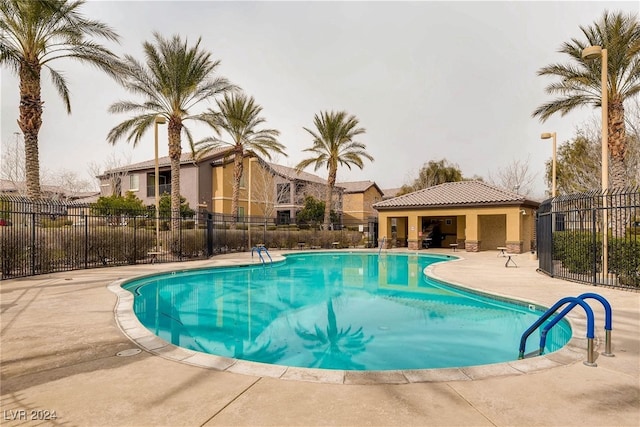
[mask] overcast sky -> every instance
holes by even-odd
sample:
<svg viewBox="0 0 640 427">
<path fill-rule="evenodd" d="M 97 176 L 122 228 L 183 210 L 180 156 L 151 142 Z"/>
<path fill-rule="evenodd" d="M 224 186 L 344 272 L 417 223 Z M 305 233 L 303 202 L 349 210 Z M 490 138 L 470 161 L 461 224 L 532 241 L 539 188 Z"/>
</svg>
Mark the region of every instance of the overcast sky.
<svg viewBox="0 0 640 427">
<path fill-rule="evenodd" d="M 375 159 L 361 170 L 338 169 L 338 181 L 373 180 L 383 189 L 411 182 L 425 162 L 444 158 L 458 165 L 465 176 L 488 176 L 516 161 L 527 161 L 537 176 L 534 193 L 540 197 L 544 194 L 544 162 L 551 158 L 551 141 L 539 139 L 542 132 L 557 132 L 559 144 L 574 137 L 576 126 L 601 113 L 588 107 L 564 117 L 553 117 L 543 124 L 530 116 L 535 108 L 550 99 L 543 89 L 554 80 L 535 75 L 541 67 L 554 63 L 567 63 L 565 56 L 557 52 L 563 42 L 582 37 L 579 25 L 590 26 L 607 10 L 638 13 L 640 2 L 540 2 L 269 2 L 165 1 L 89 1 L 82 9 L 88 17 L 106 22 L 122 36 L 120 45 L 102 42 L 118 54 L 129 53 L 143 60 L 141 45 L 157 30 L 167 38 L 176 33 L 194 43 L 201 36 L 202 45 L 221 61 L 218 71 L 261 103 L 268 127 L 278 129 L 289 156 L 277 159 L 280 164 L 292 166 L 307 156 L 301 151 L 311 145 L 311 136 L 302 127 L 312 128 L 314 115 L 320 111 L 344 110 L 356 116 L 367 132 L 358 139 Z M 153 132 L 135 148 L 123 140 L 113 147 L 105 141 L 110 129 L 128 117 L 106 112 L 111 103 L 133 97 L 95 68 L 64 61 L 52 65 L 68 78 L 71 94 L 72 114 L 67 116 L 61 99 L 53 89 L 46 71 L 43 75 L 44 122 L 39 135 L 41 167 L 55 173 L 65 168 L 88 180 L 88 163 L 104 164 L 110 156 L 135 162 L 153 159 Z M 16 142 L 18 103 L 18 78 L 2 68 L 1 134 L 3 149 Z M 166 126 L 161 126 L 160 156 L 167 155 Z M 205 136 L 206 128 L 195 128 L 197 136 Z"/>
</svg>

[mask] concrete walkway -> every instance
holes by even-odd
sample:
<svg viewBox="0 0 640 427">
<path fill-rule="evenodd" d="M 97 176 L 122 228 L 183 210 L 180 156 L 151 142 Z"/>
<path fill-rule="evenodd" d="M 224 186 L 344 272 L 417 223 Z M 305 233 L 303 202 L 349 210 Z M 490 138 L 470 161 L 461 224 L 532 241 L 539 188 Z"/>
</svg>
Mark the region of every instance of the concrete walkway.
<svg viewBox="0 0 640 427">
<path fill-rule="evenodd" d="M 536 272 L 537 262 L 522 254 L 515 258 L 519 268 L 507 268 L 495 252 L 472 253 L 458 252 L 463 260 L 434 265 L 429 273 L 445 281 L 550 307 L 560 298 L 594 291 L 606 297 L 613 307 L 613 357 L 596 357 L 597 367 L 585 367 L 586 354 L 584 315 L 575 309 L 571 319 L 575 329 L 571 347 L 546 357 L 458 370 L 452 378 L 450 370 L 435 370 L 421 380 L 406 374 L 387 378 L 361 376 L 350 380 L 322 382 L 322 378 L 296 380 L 294 375 L 278 377 L 246 366 L 241 373 L 181 362 L 172 347 L 148 351 L 143 342 L 135 344 L 120 316 L 124 302 L 107 288 L 115 281 L 151 272 L 252 261 L 249 253 L 215 257 L 208 261 L 85 270 L 4 281 L 0 284 L 1 310 L 1 376 L 0 425 L 130 426 L 299 425 L 533 426 L 640 426 L 640 293 L 593 287 L 550 278 Z M 598 303 L 590 303 L 596 314 L 597 352 L 603 352 L 603 312 Z M 123 358 L 116 354 L 143 347 L 145 351 Z M 55 413 L 56 419 L 41 421 Z"/>
</svg>

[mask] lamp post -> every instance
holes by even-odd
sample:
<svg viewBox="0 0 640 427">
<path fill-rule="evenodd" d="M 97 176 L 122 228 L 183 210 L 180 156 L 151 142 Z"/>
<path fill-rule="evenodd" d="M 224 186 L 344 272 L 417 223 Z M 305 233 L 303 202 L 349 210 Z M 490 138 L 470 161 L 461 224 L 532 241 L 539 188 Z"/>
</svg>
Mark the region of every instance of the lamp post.
<svg viewBox="0 0 640 427">
<path fill-rule="evenodd" d="M 155 181 L 154 185 L 155 189 L 155 208 L 156 238 L 156 252 L 159 252 L 159 221 L 160 217 L 159 212 L 159 168 L 158 145 L 158 125 L 166 123 L 165 117 L 160 115 L 156 115 L 154 122 L 154 138 L 155 160 Z"/>
<path fill-rule="evenodd" d="M 552 138 L 553 143 L 552 144 L 552 197 L 555 198 L 556 196 L 556 133 L 555 132 L 551 133 L 541 133 L 541 139 L 548 139 Z"/>
<path fill-rule="evenodd" d="M 582 58 L 588 60 L 600 58 L 602 62 L 601 69 L 601 99 L 602 121 L 601 131 L 602 147 L 602 163 L 601 176 L 603 196 L 603 256 L 603 271 L 606 277 L 608 277 L 608 212 L 607 207 L 608 171 L 608 157 L 609 155 L 608 144 L 608 62 L 607 49 L 604 49 L 600 46 L 590 46 L 582 50 Z"/>
</svg>

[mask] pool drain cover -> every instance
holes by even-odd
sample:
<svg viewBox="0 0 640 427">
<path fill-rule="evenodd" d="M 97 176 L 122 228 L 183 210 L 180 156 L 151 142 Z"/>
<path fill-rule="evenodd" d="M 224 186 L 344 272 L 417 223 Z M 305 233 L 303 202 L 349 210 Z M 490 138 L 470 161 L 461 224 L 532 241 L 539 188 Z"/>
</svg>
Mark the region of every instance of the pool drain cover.
<svg viewBox="0 0 640 427">
<path fill-rule="evenodd" d="M 124 350 L 117 353 L 116 356 L 123 357 L 133 356 L 138 354 L 142 352 L 141 351 L 140 349 L 126 349 L 128 350 Z"/>
</svg>

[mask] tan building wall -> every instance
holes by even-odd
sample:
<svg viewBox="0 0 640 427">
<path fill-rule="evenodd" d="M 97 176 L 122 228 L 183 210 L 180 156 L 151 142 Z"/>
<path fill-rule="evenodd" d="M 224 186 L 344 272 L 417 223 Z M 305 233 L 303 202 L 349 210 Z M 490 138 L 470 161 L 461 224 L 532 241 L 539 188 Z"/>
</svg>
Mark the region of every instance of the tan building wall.
<svg viewBox="0 0 640 427">
<path fill-rule="evenodd" d="M 271 188 L 272 198 L 265 194 L 270 189 L 265 187 L 273 186 L 273 183 L 263 182 L 271 175 L 265 172 L 264 168 L 261 163 L 254 158 L 245 157 L 243 161 L 243 178 L 240 185 L 239 194 L 238 207 L 244 211 L 245 216 L 265 216 L 265 198 L 273 203 L 275 196 L 275 189 Z M 214 212 L 219 213 L 228 214 L 232 214 L 233 182 L 233 162 L 227 164 L 214 166 L 212 175 L 213 203 Z M 254 192 L 251 196 L 251 206 L 249 209 L 249 201 L 250 191 Z"/>
<path fill-rule="evenodd" d="M 418 249 L 422 247 L 422 217 L 437 220 L 444 219 L 445 223 L 441 231 L 446 235 L 443 241 L 443 247 L 448 247 L 449 243 L 457 243 L 468 251 L 473 252 L 484 250 L 495 250 L 499 246 L 506 246 L 509 252 L 518 253 L 531 250 L 531 244 L 534 222 L 533 209 L 519 206 L 487 206 L 485 207 L 469 207 L 447 208 L 382 210 L 379 213 L 379 241 L 386 240 L 385 246 L 390 247 L 392 236 L 391 223 L 394 218 L 397 225 L 396 235 L 398 246 L 402 243 L 401 237 L 406 236 L 406 246 L 410 249 Z M 455 228 L 455 237 L 449 235 Z M 446 224 L 446 219 L 451 219 L 451 224 Z"/>
<path fill-rule="evenodd" d="M 370 186 L 368 189 L 360 193 L 344 193 L 343 198 L 343 219 L 348 222 L 367 222 L 368 218 L 377 216 L 377 211 L 371 206 L 382 199 L 382 193 L 379 192 L 375 186 Z"/>
</svg>

